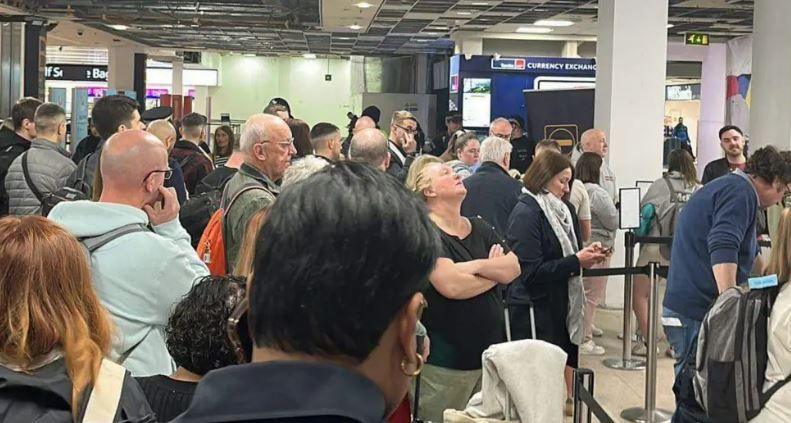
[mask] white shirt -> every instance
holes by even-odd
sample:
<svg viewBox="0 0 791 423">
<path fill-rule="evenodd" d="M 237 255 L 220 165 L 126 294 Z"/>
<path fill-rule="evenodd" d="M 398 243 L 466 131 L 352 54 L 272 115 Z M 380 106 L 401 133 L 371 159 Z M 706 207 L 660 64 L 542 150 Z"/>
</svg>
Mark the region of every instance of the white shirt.
<svg viewBox="0 0 791 423">
<path fill-rule="evenodd" d="M 791 373 L 791 289 L 787 283 L 781 290 L 773 306 L 769 320 L 767 348 L 768 352 L 768 362 L 765 374 L 766 382 L 764 388 L 764 392 L 775 383 L 781 381 Z M 778 390 L 767 403 L 759 415 L 750 421 L 763 423 L 776 422 L 791 422 L 791 382 Z"/>
</svg>

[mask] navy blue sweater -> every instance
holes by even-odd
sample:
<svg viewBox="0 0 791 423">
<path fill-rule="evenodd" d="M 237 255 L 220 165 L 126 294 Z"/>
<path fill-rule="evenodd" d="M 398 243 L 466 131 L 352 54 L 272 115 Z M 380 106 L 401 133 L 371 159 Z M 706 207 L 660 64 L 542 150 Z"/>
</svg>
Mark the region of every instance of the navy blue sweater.
<svg viewBox="0 0 791 423">
<path fill-rule="evenodd" d="M 706 313 L 719 294 L 712 268 L 715 264 L 734 263 L 738 266 L 736 279 L 737 285 L 746 282 L 753 266 L 757 251 L 755 220 L 758 204 L 757 193 L 745 173 L 738 171 L 714 180 L 697 191 L 690 199 L 679 216 L 675 227 L 667 289 L 663 305 L 681 315 L 701 322 Z"/>
</svg>

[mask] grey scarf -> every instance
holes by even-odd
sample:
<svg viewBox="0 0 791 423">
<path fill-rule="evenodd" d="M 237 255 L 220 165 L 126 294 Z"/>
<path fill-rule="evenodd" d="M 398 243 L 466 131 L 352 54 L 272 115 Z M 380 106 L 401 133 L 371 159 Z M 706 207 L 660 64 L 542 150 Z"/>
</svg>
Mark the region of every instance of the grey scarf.
<svg viewBox="0 0 791 423">
<path fill-rule="evenodd" d="M 527 193 L 536 200 L 551 226 L 556 237 L 561 245 L 564 258 L 579 251 L 579 247 L 574 229 L 571 213 L 565 203 L 550 193 L 541 193 L 537 195 L 531 193 L 525 189 L 522 190 Z M 569 307 L 567 315 L 567 325 L 571 342 L 576 345 L 582 344 L 584 340 L 583 325 L 583 313 L 585 301 L 585 294 L 581 276 L 573 276 L 568 279 Z"/>
</svg>

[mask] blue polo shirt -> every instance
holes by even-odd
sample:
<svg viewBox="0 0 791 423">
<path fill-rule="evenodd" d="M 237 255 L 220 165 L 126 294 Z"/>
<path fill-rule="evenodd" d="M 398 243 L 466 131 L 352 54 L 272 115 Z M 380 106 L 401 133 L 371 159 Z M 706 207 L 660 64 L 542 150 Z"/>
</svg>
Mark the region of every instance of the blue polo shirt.
<svg viewBox="0 0 791 423">
<path fill-rule="evenodd" d="M 716 264 L 737 263 L 737 284 L 745 283 L 749 277 L 757 252 L 755 220 L 759 204 L 755 188 L 747 175 L 738 170 L 730 174 L 714 180 L 697 191 L 690 199 L 680 214 L 674 231 L 667 287 L 663 305 L 667 308 L 690 319 L 701 321 L 719 293 L 712 268 Z"/>
</svg>

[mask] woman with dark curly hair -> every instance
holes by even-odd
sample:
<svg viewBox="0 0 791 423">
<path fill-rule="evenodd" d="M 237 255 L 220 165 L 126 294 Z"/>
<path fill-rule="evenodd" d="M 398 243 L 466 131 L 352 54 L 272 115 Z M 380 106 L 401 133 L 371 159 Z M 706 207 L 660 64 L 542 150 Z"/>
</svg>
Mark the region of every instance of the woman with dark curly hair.
<svg viewBox="0 0 791 423">
<path fill-rule="evenodd" d="M 231 365 L 240 364 L 235 348 L 228 335 L 228 319 L 245 296 L 245 279 L 236 277 L 223 277 L 207 276 L 197 283 L 176 307 L 168 322 L 166 330 L 166 342 L 168 350 L 178 367 L 175 373 L 169 376 L 161 375 L 138 378 L 137 379 L 159 421 L 170 421 L 187 409 L 200 379 L 209 371 Z"/>
</svg>

